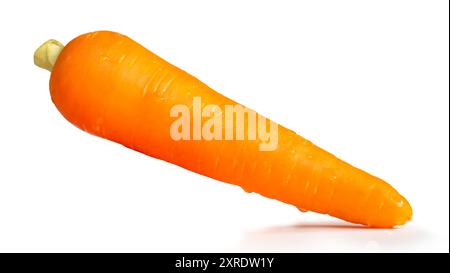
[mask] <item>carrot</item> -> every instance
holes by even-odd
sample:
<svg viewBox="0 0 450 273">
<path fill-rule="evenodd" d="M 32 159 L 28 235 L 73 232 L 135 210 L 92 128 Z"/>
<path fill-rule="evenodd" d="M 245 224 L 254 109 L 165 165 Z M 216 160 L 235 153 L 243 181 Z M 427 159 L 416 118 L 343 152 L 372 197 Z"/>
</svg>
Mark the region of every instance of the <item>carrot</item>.
<svg viewBox="0 0 450 273">
<path fill-rule="evenodd" d="M 386 182 L 350 165 L 318 147 L 289 129 L 278 125 L 247 109 L 241 124 L 251 128 L 237 139 L 237 115 L 230 131 L 230 123 L 217 123 L 209 128 L 214 136 L 208 138 L 194 133 L 206 116 L 199 118 L 194 115 L 182 116 L 183 111 L 173 111 L 175 106 L 187 106 L 179 109 L 198 111 L 197 106 L 213 105 L 209 112 L 218 120 L 222 118 L 227 106 L 240 105 L 220 94 L 186 72 L 172 65 L 124 35 L 107 31 L 99 31 L 79 36 L 64 46 L 53 39 L 45 43 L 35 52 L 35 64 L 51 71 L 50 90 L 53 102 L 65 118 L 76 126 L 92 134 L 111 140 L 148 155 L 180 166 L 203 175 L 225 182 L 240 186 L 247 192 L 254 192 L 295 206 L 303 211 L 307 210 L 330 215 L 351 222 L 376 227 L 391 227 L 404 224 L 411 219 L 412 210 L 407 200 Z M 270 129 L 269 124 L 276 124 L 277 134 L 263 138 L 251 139 L 261 128 Z M 188 127 L 175 127 L 176 138 L 172 135 L 175 120 L 196 121 Z M 273 140 L 277 141 L 270 150 L 262 151 L 261 146 Z M 258 119 L 257 127 L 252 127 L 253 113 Z M 236 139 L 219 139 L 226 134 Z"/>
</svg>

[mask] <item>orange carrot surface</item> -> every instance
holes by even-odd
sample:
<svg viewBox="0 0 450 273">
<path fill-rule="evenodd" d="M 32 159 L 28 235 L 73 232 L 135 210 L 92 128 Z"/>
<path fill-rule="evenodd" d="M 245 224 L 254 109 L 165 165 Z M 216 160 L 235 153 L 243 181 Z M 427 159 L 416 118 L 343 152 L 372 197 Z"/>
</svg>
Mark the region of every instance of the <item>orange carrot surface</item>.
<svg viewBox="0 0 450 273">
<path fill-rule="evenodd" d="M 191 75 L 167 62 L 124 35 L 107 31 L 99 31 L 79 36 L 64 47 L 56 41 L 50 40 L 35 52 L 35 63 L 51 71 L 50 90 L 53 102 L 65 118 L 76 126 L 90 133 L 116 142 L 130 148 L 212 178 L 240 186 L 247 192 L 255 192 L 269 198 L 273 198 L 301 209 L 330 215 L 351 222 L 376 227 L 391 227 L 404 224 L 411 219 L 412 210 L 407 200 L 386 182 L 350 165 L 318 147 L 289 129 L 278 125 L 248 109 L 240 120 L 245 129 L 240 131 L 237 113 L 231 123 L 224 121 L 227 107 L 239 105 L 213 90 Z M 204 116 L 215 117 L 217 122 L 199 134 L 199 129 L 208 119 Z M 188 127 L 178 126 L 181 121 L 190 122 Z M 263 136 L 272 128 L 277 133 Z M 200 118 L 196 117 L 196 111 L 202 111 Z M 257 122 L 253 122 L 255 115 Z"/>
</svg>

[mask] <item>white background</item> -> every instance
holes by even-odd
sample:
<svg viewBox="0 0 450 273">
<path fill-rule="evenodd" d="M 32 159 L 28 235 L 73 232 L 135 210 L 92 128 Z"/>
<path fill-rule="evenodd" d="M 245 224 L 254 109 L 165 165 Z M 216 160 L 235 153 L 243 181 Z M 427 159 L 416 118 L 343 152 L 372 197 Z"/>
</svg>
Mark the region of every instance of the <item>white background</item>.
<svg viewBox="0 0 450 273">
<path fill-rule="evenodd" d="M 449 251 L 449 103 L 449 70 L 448 1 L 102 1 L 0 1 L 1 44 L 0 136 L 0 252 L 93 251 L 122 252 L 187 251 L 345 251 Z M 238 187 L 215 181 L 82 132 L 66 121 L 52 104 L 48 90 L 49 73 L 33 65 L 32 56 L 36 47 L 51 37 L 66 43 L 77 35 L 101 29 L 118 31 L 131 37 L 157 54 L 194 75 L 215 89 L 288 127 L 345 160 L 388 181 L 410 201 L 414 210 L 413 221 L 402 227 L 390 230 L 370 229 L 354 226 L 328 216 L 300 212 L 293 207 L 243 191 Z"/>
</svg>

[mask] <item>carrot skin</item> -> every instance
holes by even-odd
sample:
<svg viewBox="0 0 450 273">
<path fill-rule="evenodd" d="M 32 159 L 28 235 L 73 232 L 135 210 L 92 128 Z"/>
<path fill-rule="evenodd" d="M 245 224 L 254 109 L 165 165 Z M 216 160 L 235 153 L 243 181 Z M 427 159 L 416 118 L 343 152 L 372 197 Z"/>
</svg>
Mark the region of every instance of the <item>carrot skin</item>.
<svg viewBox="0 0 450 273">
<path fill-rule="evenodd" d="M 216 92 L 194 77 L 167 62 L 126 36 L 114 32 L 100 31 L 82 35 L 74 39 L 63 49 L 53 68 L 50 81 L 50 89 L 52 100 L 64 117 L 76 126 L 90 133 L 113 141 L 143 153 L 215 179 L 240 186 L 248 192 L 255 192 L 302 209 L 330 215 L 350 222 L 376 227 L 391 227 L 404 224 L 411 219 L 412 210 L 407 200 L 386 182 L 352 166 L 318 147 L 289 129 L 279 126 L 278 133 L 278 147 L 275 151 L 260 152 L 258 140 L 229 141 L 183 140 L 174 141 L 170 135 L 170 127 L 175 118 L 168 116 L 173 105 L 187 105 L 192 108 L 193 97 L 200 97 L 203 105 L 214 104 L 224 109 L 225 105 L 236 105 L 234 101 Z"/>
</svg>

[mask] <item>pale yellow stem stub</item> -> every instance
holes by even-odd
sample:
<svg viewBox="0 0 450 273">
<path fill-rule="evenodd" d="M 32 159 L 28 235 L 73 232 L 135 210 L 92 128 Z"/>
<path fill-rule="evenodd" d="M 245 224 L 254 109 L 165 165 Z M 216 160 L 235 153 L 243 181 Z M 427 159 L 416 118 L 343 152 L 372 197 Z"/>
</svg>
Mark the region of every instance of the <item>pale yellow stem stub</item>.
<svg viewBox="0 0 450 273">
<path fill-rule="evenodd" d="M 49 71 L 52 71 L 54 65 L 59 55 L 65 46 L 58 41 L 51 39 L 44 43 L 35 51 L 34 56 L 34 64 Z"/>
</svg>

